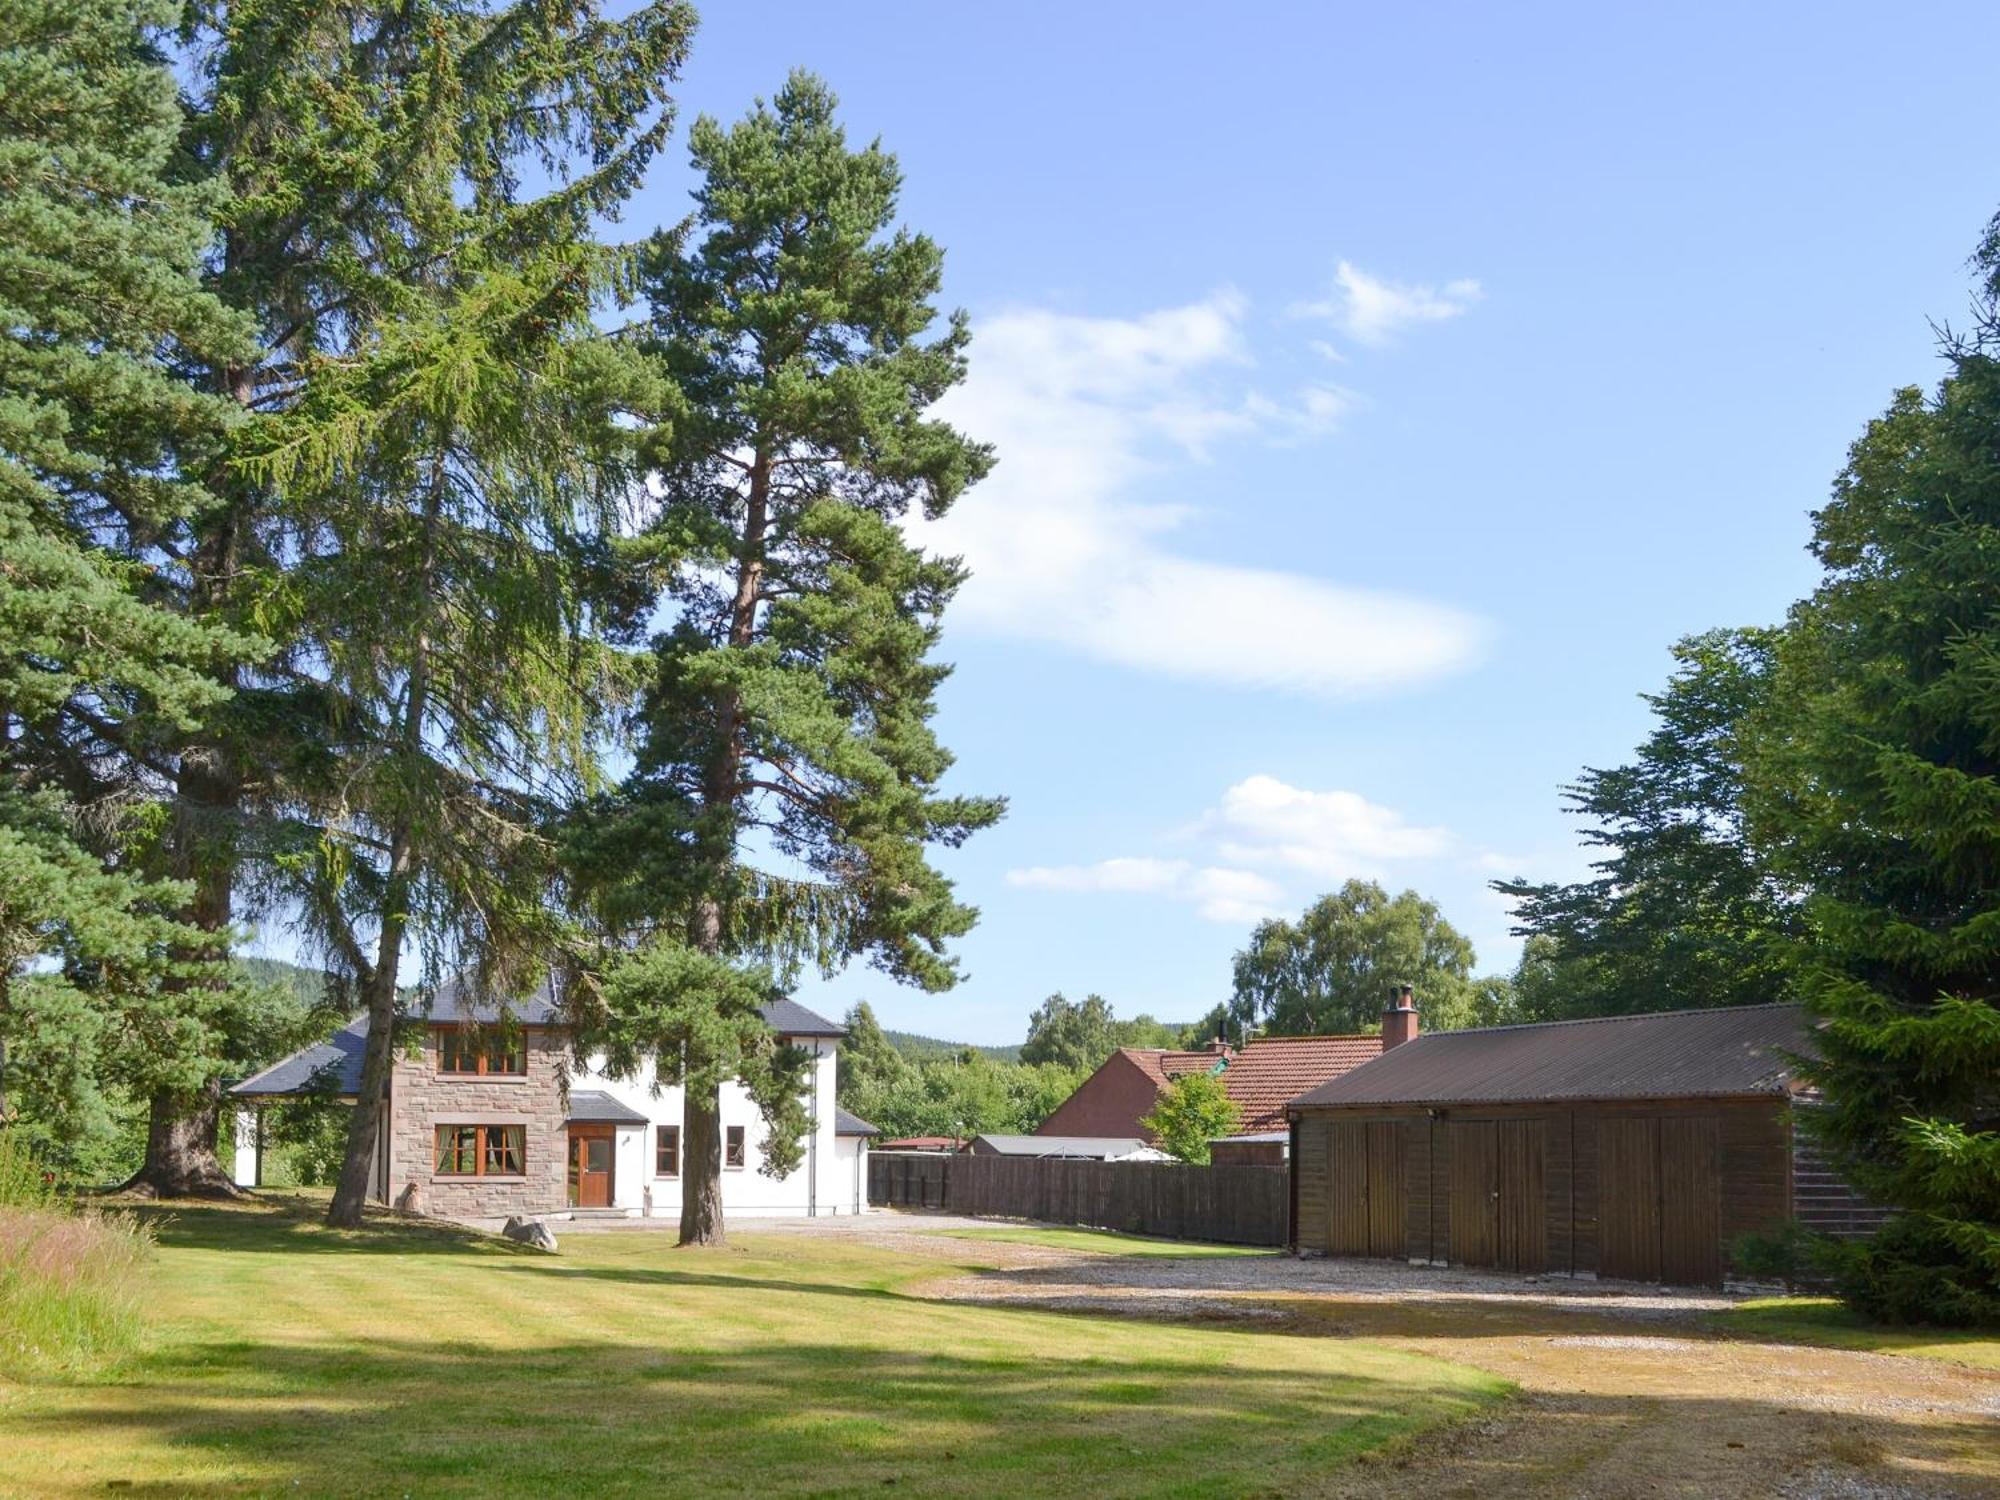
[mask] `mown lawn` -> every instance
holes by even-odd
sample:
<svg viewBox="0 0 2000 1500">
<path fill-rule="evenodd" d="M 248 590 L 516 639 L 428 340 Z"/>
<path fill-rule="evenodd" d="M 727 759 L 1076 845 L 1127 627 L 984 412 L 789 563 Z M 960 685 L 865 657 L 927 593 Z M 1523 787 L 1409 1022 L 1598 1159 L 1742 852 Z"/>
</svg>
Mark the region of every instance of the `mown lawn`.
<svg viewBox="0 0 2000 1500">
<path fill-rule="evenodd" d="M 1279 1252 L 1263 1248 L 1150 1238 L 1108 1231 L 1084 1229 L 994 1228 L 941 1231 L 949 1237 L 975 1241 L 1000 1241 L 1044 1246 L 1057 1249 L 1166 1258 L 1200 1258 L 1272 1255 Z"/>
<path fill-rule="evenodd" d="M 282 1495 L 1049 1494 L 1222 1496 L 1290 1492 L 1354 1455 L 1473 1410 L 1504 1392 L 1502 1381 L 1471 1369 L 1362 1342 L 1212 1326 L 1186 1327 L 922 1300 L 910 1287 L 948 1268 L 832 1237 L 746 1236 L 722 1252 L 676 1252 L 665 1234 L 572 1235 L 557 1257 L 427 1227 L 385 1224 L 344 1236 L 317 1227 L 317 1203 L 298 1200 L 248 1207 L 180 1209 L 158 1217 L 161 1251 L 151 1274 L 152 1331 L 140 1356 L 89 1381 L 12 1383 L 0 1370 L 0 1495 Z"/>
<path fill-rule="evenodd" d="M 1748 1300 L 1714 1316 L 1713 1326 L 1733 1336 L 1939 1359 L 1985 1369 L 2000 1370 L 2000 1334 L 1917 1328 L 1896 1328 L 1869 1323 L 1832 1298 L 1783 1297 Z"/>
</svg>

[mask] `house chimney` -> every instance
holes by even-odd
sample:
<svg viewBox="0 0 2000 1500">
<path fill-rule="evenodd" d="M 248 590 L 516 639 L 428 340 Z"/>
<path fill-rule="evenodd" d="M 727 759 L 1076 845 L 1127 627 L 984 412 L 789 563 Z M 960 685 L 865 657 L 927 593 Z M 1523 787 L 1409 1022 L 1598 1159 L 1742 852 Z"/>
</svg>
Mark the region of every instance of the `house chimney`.
<svg viewBox="0 0 2000 1500">
<path fill-rule="evenodd" d="M 1414 1003 L 1412 985 L 1404 984 L 1392 988 L 1391 1001 L 1382 1013 L 1382 1048 L 1384 1052 L 1414 1038 L 1419 1032 L 1419 1018 Z"/>
</svg>

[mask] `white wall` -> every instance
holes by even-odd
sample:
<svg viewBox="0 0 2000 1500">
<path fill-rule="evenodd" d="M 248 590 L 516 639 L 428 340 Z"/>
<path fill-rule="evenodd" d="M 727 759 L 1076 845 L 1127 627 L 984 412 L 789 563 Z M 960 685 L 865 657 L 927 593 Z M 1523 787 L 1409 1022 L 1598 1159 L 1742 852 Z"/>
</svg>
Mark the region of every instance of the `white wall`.
<svg viewBox="0 0 2000 1500">
<path fill-rule="evenodd" d="M 815 1054 L 808 1112 L 815 1124 L 803 1144 L 804 1160 L 789 1176 L 775 1180 L 761 1173 L 763 1122 L 746 1092 L 733 1082 L 721 1089 L 722 1127 L 742 1126 L 745 1136 L 745 1166 L 723 1169 L 722 1196 L 725 1215 L 770 1216 L 851 1214 L 865 1209 L 865 1175 L 857 1195 L 854 1143 L 835 1136 L 835 1041 L 830 1038 L 795 1038 L 796 1044 Z M 682 1124 L 683 1096 L 678 1086 L 653 1092 L 651 1066 L 638 1078 L 624 1081 L 607 1078 L 595 1070 L 598 1058 L 571 1079 L 571 1088 L 600 1090 L 648 1117 L 648 1125 L 619 1125 L 615 1131 L 614 1207 L 643 1212 L 649 1188 L 654 1217 L 678 1217 L 681 1205 L 680 1178 L 655 1176 L 654 1126 Z"/>
</svg>

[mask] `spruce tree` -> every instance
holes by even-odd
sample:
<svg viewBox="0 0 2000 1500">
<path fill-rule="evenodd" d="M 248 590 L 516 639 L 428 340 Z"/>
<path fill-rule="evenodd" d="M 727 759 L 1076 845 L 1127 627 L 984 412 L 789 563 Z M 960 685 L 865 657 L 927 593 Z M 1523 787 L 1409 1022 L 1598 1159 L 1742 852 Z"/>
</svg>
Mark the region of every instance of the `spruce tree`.
<svg viewBox="0 0 2000 1500">
<path fill-rule="evenodd" d="M 1986 277 L 1972 332 L 1946 342 L 1948 373 L 1932 397 L 1906 388 L 1855 444 L 1828 506 L 1816 515 L 1813 550 L 1827 571 L 1819 590 L 1795 608 L 1781 642 L 1771 700 L 1754 718 L 1747 790 L 1754 828 L 1781 867 L 1807 889 L 1804 935 L 1796 949 L 1799 991 L 1817 1023 L 1818 1062 L 1808 1069 L 1825 1102 L 1808 1114 L 1858 1186 L 1899 1212 L 1889 1227 L 1845 1256 L 1843 1286 L 1867 1312 L 1893 1318 L 2000 1324 L 2000 462 L 2000 218 L 1977 259 Z"/>
<path fill-rule="evenodd" d="M 0 385 L 0 1117 L 24 1117 L 49 1157 L 72 1171 L 100 1166 L 120 1094 L 195 1083 L 226 1065 L 228 1039 L 210 1029 L 206 995 L 228 993 L 224 932 L 196 930 L 172 919 L 191 892 L 150 872 L 147 854 L 161 830 L 144 812 L 172 775 L 167 743 L 209 721 L 228 697 L 221 673 L 259 648 L 250 636 L 163 607 L 167 581 L 184 565 L 170 539 L 212 496 L 206 486 L 240 413 L 182 378 L 183 363 L 247 358 L 250 330 L 200 284 L 199 262 L 212 237 L 213 194 L 169 179 L 181 121 L 172 74 L 153 40 L 175 17 L 161 0 L 20 0 L 0 11 Z"/>
<path fill-rule="evenodd" d="M 652 310 L 647 347 L 684 402 L 653 447 L 658 510 L 637 561 L 657 572 L 671 622 L 653 643 L 654 674 L 639 718 L 635 768 L 621 794 L 579 841 L 579 870 L 616 942 L 639 950 L 614 964 L 600 1027 L 615 1053 L 650 1056 L 667 1080 L 685 1083 L 682 1243 L 721 1241 L 719 1080 L 739 1065 L 768 1099 L 783 1091 L 758 1081 L 774 1053 L 756 1047 L 755 1004 L 804 959 L 832 972 L 857 955 L 896 978 L 936 992 L 958 977 L 946 945 L 975 919 L 925 857 L 930 844 L 954 845 L 1001 814 L 999 801 L 938 792 L 951 760 L 928 725 L 946 668 L 931 659 L 942 611 L 963 577 L 956 561 L 926 556 L 906 540 L 897 522 L 912 506 L 935 518 L 990 467 L 989 453 L 925 411 L 965 375 L 966 321 L 956 314 L 932 337 L 942 252 L 927 238 L 894 228 L 900 169 L 878 145 L 850 150 L 822 82 L 801 73 L 732 128 L 705 117 L 692 128 L 696 213 L 687 231 L 659 235 L 643 266 Z M 785 1122 L 775 1118 L 766 1151 L 783 1151 Z"/>
</svg>

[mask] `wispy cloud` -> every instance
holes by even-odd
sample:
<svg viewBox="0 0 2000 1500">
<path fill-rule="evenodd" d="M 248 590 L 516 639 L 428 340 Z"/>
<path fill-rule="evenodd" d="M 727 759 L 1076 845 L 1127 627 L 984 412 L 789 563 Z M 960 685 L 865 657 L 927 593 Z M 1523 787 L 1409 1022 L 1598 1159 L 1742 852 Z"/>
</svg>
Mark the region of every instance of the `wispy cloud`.
<svg viewBox="0 0 2000 1500">
<path fill-rule="evenodd" d="M 1372 275 L 1344 259 L 1336 267 L 1334 292 L 1327 298 L 1295 305 L 1294 316 L 1326 320 L 1360 344 L 1378 346 L 1391 342 L 1397 334 L 1410 326 L 1447 321 L 1462 315 L 1483 296 L 1480 284 L 1476 279 L 1457 279 L 1439 286 L 1396 282 Z"/>
<path fill-rule="evenodd" d="M 1121 319 L 1022 309 L 977 322 L 970 380 L 940 403 L 939 414 L 998 447 L 1000 465 L 940 522 L 911 524 L 923 545 L 964 556 L 973 572 L 953 611 L 954 627 L 1046 641 L 1117 665 L 1183 678 L 1326 697 L 1393 688 L 1462 668 L 1476 658 L 1486 634 L 1482 620 L 1448 605 L 1289 571 L 1204 560 L 1171 545 L 1191 512 L 1156 483 L 1176 467 L 1204 463 L 1225 443 L 1299 443 L 1332 432 L 1357 404 L 1352 391 L 1322 381 L 1278 392 L 1257 387 L 1244 329 L 1248 307 L 1239 295 L 1225 290 L 1195 303 Z M 1149 499 L 1134 493 L 1153 480 Z"/>
<path fill-rule="evenodd" d="M 1153 894 L 1194 905 L 1205 919 L 1237 924 L 1248 924 L 1279 913 L 1283 891 L 1275 882 L 1253 872 L 1212 866 L 1198 866 L 1185 860 L 1121 857 L 1086 865 L 1040 866 L 1008 871 L 1008 884 L 1020 887 L 1070 892 L 1111 892 Z"/>
<path fill-rule="evenodd" d="M 1305 901 L 1347 878 L 1393 879 L 1395 866 L 1457 856 L 1457 842 L 1447 829 L 1413 824 L 1400 813 L 1349 790 L 1304 790 L 1267 775 L 1253 775 L 1225 789 L 1218 803 L 1169 838 L 1202 846 L 1198 858 L 1118 856 L 1091 863 L 1017 868 L 1006 877 L 1016 887 L 1079 893 L 1108 892 L 1151 895 L 1194 904 L 1205 918 L 1242 925 L 1296 911 Z"/>
</svg>

